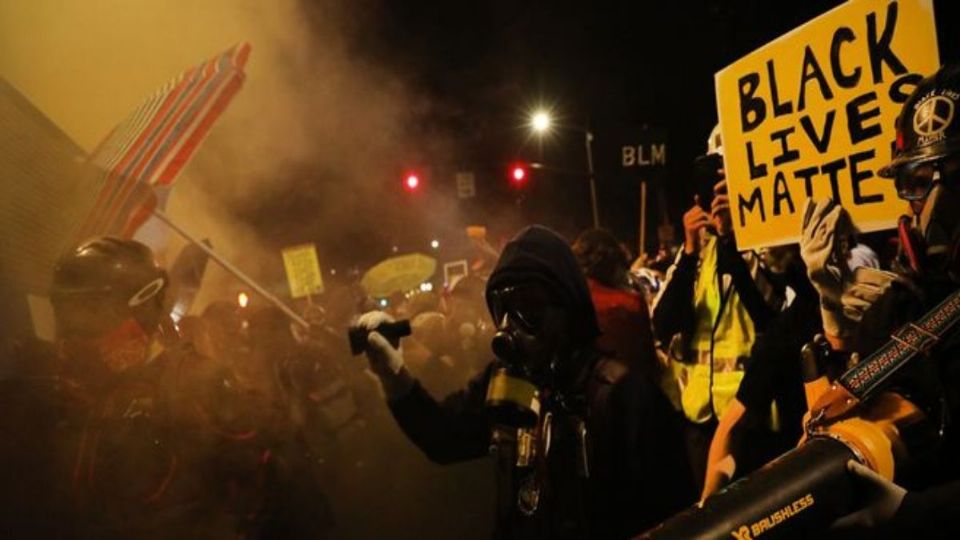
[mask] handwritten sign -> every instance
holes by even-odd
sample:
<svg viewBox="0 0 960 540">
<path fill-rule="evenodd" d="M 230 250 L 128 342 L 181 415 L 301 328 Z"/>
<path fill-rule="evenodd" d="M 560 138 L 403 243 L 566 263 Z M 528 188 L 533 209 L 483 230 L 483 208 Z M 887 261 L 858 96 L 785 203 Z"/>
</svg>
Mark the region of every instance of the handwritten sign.
<svg viewBox="0 0 960 540">
<path fill-rule="evenodd" d="M 731 209 L 738 248 L 747 249 L 795 242 L 800 234 L 800 213 L 807 198 L 832 198 L 848 210 L 857 226 L 865 232 L 894 227 L 899 216 L 907 211 L 906 203 L 898 199 L 892 182 L 877 176 L 876 171 L 891 160 L 895 133 L 895 121 L 901 107 L 921 79 L 937 70 L 939 63 L 932 0 L 851 0 L 764 46 L 715 74 L 717 102 L 724 148 L 724 164 L 731 197 Z"/>
</svg>

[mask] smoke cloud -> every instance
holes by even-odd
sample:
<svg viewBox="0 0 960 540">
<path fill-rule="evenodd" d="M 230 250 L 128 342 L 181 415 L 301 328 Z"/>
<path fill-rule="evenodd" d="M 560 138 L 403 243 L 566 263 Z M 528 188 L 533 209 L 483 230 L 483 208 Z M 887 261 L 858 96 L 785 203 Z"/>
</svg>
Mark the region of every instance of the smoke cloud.
<svg viewBox="0 0 960 540">
<path fill-rule="evenodd" d="M 398 212 L 390 190 L 405 168 L 425 163 L 443 171 L 457 154 L 446 137 L 417 128 L 432 109 L 390 66 L 376 65 L 355 46 L 373 26 L 376 9 L 364 3 L 231 0 L 140 2 L 105 0 L 72 3 L 53 0 L 22 2 L 0 1 L 0 72 L 83 147 L 90 150 L 149 94 L 180 72 L 245 39 L 253 45 L 245 84 L 179 179 L 168 204 L 168 215 L 198 236 L 210 239 L 218 250 L 256 278 L 282 284 L 281 246 L 318 241 L 322 267 L 343 260 L 381 258 L 383 246 L 395 242 L 387 232 L 412 227 L 409 215 Z M 236 290 L 241 285 L 212 264 L 198 304 Z M 165 239 L 155 236 L 163 227 L 151 226 L 144 233 L 168 264 L 183 242 L 170 233 Z M 433 222 L 453 220 L 452 211 L 430 208 Z"/>
</svg>

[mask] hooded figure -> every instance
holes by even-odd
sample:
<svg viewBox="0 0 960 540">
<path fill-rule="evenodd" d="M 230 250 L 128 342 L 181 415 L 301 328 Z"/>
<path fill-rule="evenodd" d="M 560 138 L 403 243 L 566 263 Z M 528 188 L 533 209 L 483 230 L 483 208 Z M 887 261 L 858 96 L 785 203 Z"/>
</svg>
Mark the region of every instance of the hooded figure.
<svg viewBox="0 0 960 540">
<path fill-rule="evenodd" d="M 373 370 L 381 379 L 393 416 L 406 434 L 433 462 L 452 463 L 494 454 L 497 463 L 498 491 L 496 538 L 624 538 L 640 532 L 689 504 L 694 499 L 675 414 L 652 380 L 618 360 L 601 356 L 594 344 L 599 332 L 587 284 L 567 243 L 550 229 L 534 226 L 526 229 L 507 245 L 487 285 L 486 299 L 498 332 L 491 343 L 497 357 L 463 389 L 438 402 L 407 371 L 397 343 L 389 343 L 375 328 L 390 318 L 376 311 L 362 316 L 357 325 L 370 330 L 367 353 Z"/>
</svg>

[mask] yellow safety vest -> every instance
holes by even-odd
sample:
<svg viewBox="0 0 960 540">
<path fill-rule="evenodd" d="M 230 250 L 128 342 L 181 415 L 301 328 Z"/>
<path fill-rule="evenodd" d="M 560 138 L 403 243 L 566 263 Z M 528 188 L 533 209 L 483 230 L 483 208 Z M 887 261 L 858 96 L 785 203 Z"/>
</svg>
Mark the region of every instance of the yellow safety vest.
<svg viewBox="0 0 960 540">
<path fill-rule="evenodd" d="M 743 376 L 743 362 L 749 355 L 757 335 L 753 322 L 741 301 L 728 276 L 717 276 L 717 238 L 711 236 L 701 251 L 700 267 L 694 288 L 694 310 L 696 323 L 690 344 L 692 360 L 684 365 L 681 377 L 681 404 L 685 415 L 691 422 L 702 423 L 714 416 L 718 418 L 723 414 L 736 394 Z M 711 385 L 711 338 L 713 371 Z"/>
</svg>

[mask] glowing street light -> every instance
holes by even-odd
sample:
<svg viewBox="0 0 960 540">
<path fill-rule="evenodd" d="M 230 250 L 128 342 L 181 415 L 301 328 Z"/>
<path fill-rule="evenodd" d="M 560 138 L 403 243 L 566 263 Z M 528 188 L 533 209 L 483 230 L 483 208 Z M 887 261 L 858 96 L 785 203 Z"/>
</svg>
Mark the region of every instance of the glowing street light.
<svg viewBox="0 0 960 540">
<path fill-rule="evenodd" d="M 531 116 L 530 125 L 534 132 L 538 134 L 544 134 L 551 128 L 552 122 L 551 116 L 548 112 L 541 110 L 542 111 L 537 111 Z"/>
<path fill-rule="evenodd" d="M 599 220 L 593 162 L 593 154 L 592 149 L 593 135 L 589 128 L 576 130 L 584 133 L 584 138 L 587 162 L 587 170 L 589 179 L 592 213 L 594 228 L 599 228 Z M 545 110 L 538 110 L 533 113 L 530 118 L 530 128 L 537 135 L 542 138 L 551 128 L 553 124 L 550 114 Z"/>
<path fill-rule="evenodd" d="M 436 250 L 437 249 L 439 248 L 440 244 L 438 240 L 437 239 L 433 239 L 430 243 L 431 248 Z"/>
<path fill-rule="evenodd" d="M 240 308 L 246 308 L 249 302 L 249 296 L 244 292 L 240 292 L 237 297 L 237 301 Z"/>
</svg>

